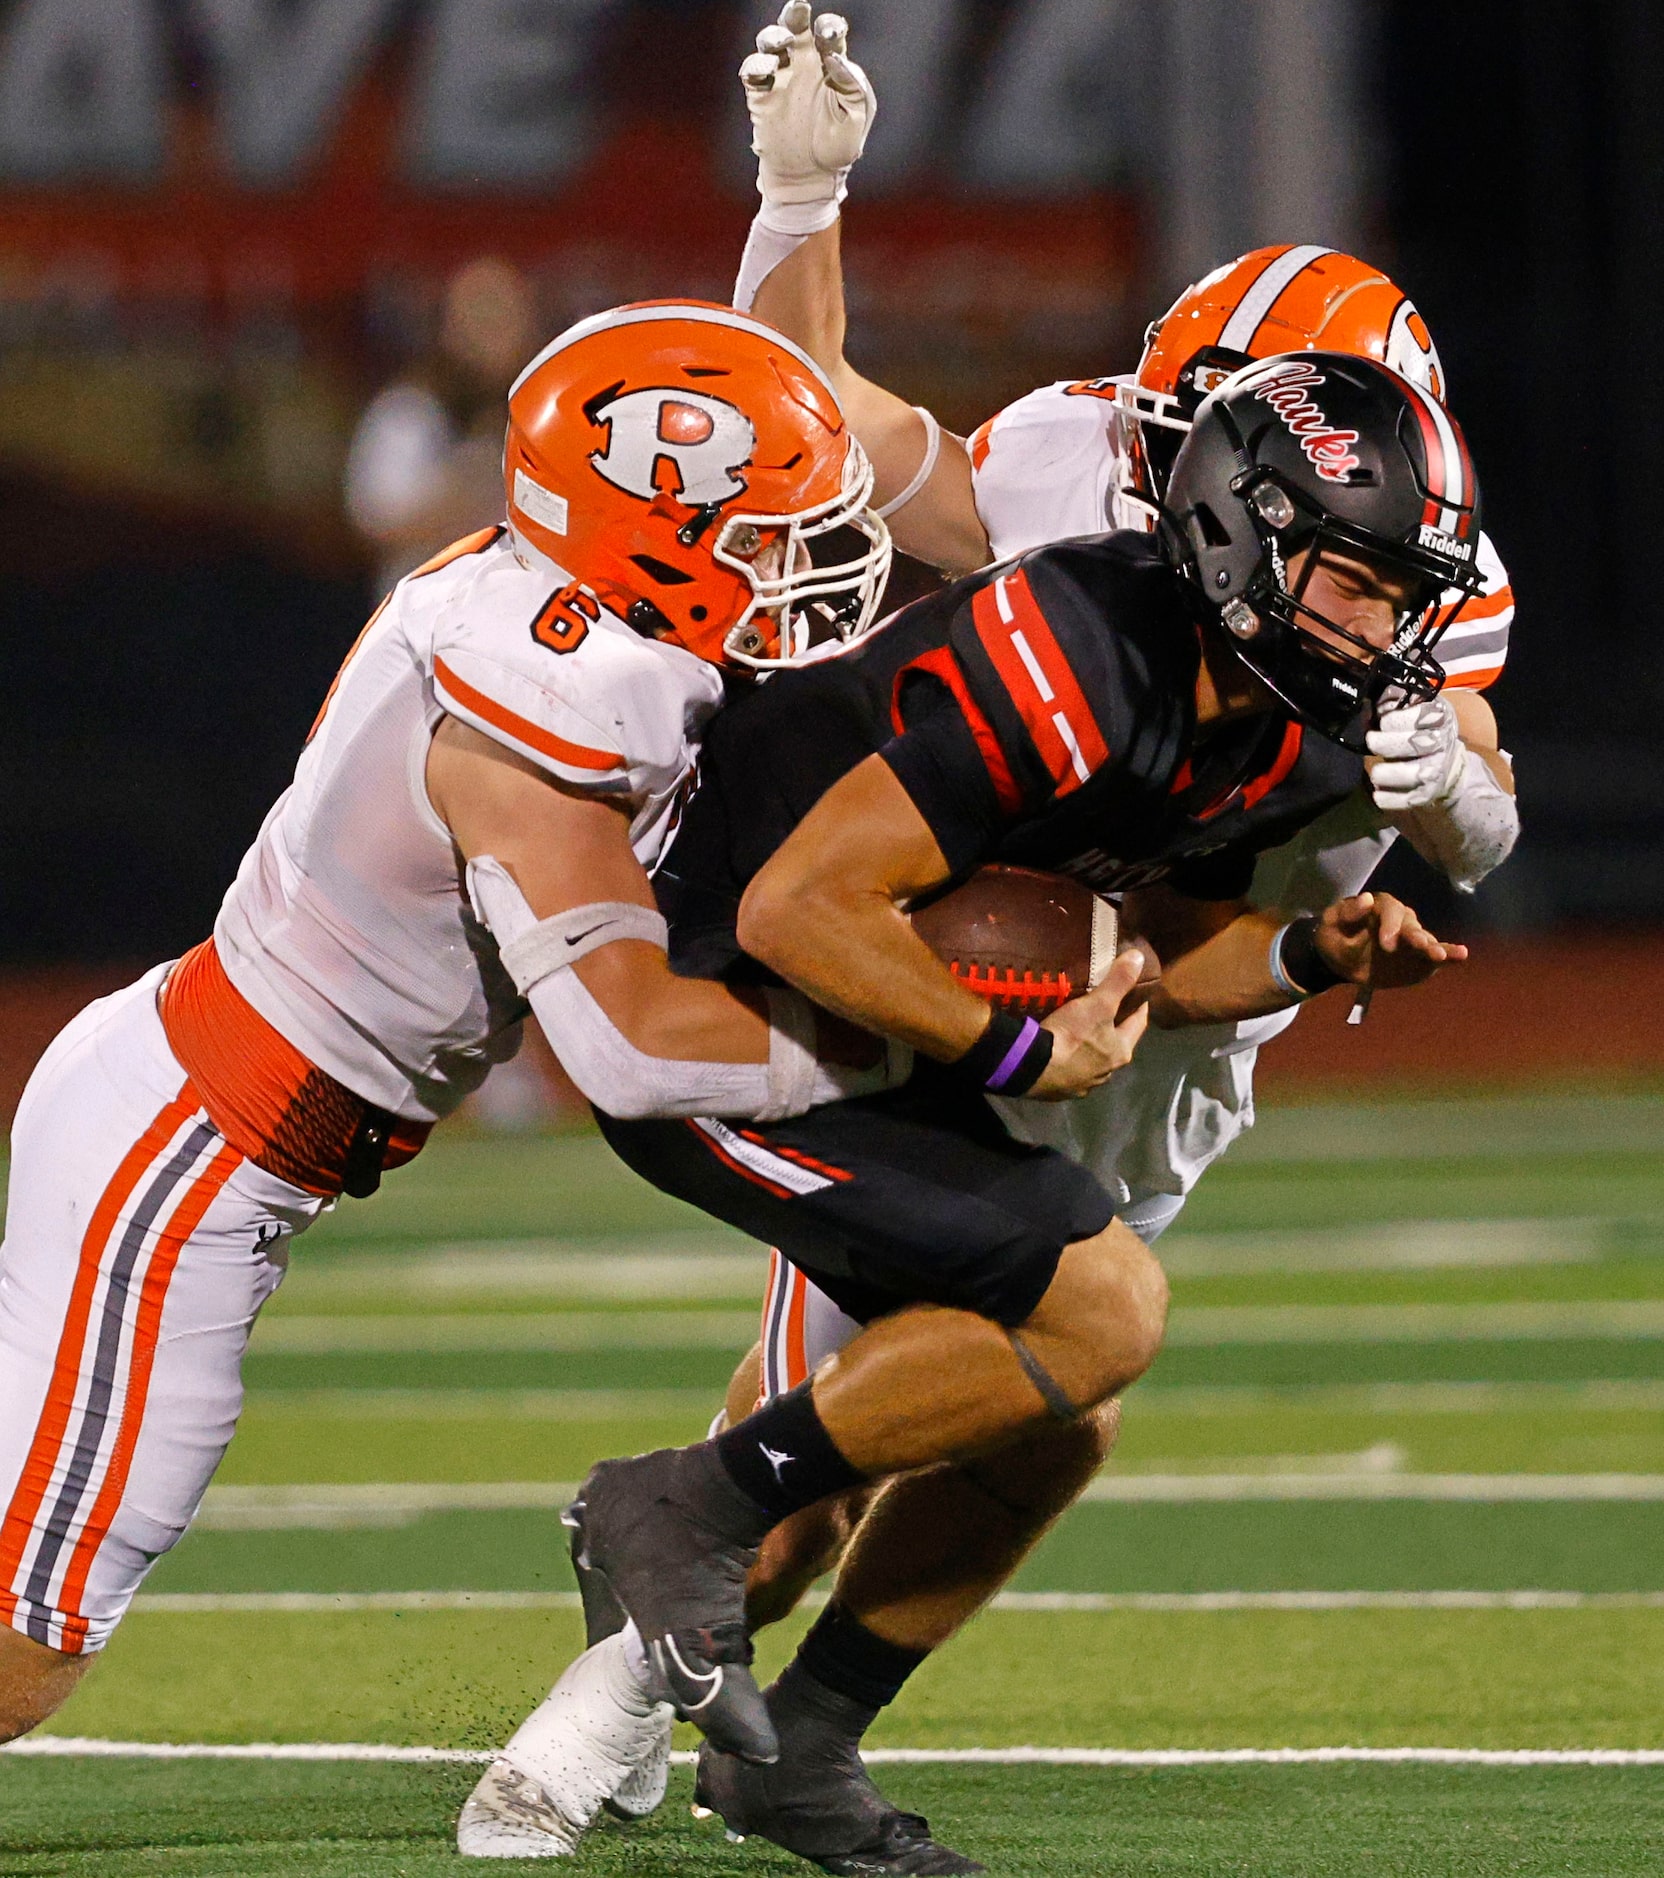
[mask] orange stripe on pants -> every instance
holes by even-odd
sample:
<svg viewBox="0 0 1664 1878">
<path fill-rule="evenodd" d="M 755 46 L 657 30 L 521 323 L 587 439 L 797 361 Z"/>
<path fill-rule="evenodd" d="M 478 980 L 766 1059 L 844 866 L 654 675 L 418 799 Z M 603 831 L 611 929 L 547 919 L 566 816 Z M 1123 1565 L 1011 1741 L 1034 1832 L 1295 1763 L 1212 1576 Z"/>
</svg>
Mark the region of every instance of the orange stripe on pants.
<svg viewBox="0 0 1664 1878">
<path fill-rule="evenodd" d="M 162 1109 L 123 1160 L 98 1201 L 82 1243 L 75 1282 L 39 1424 L 0 1529 L 0 1584 L 10 1582 L 18 1571 L 64 1444 L 78 1388 L 90 1317 L 99 1286 L 102 1259 L 109 1239 L 142 1178 L 183 1124 L 196 1112 L 195 1093 L 187 1082 L 180 1095 Z M 17 1601 L 8 1594 L 6 1601 L 12 1609 Z"/>
<path fill-rule="evenodd" d="M 192 1182 L 157 1242 L 144 1278 L 134 1330 L 123 1408 L 114 1448 L 99 1495 L 73 1550 L 56 1605 L 63 1618 L 61 1648 L 78 1654 L 89 1626 L 79 1607 L 90 1569 L 119 1507 L 142 1423 L 166 1295 L 181 1252 L 243 1156 L 227 1143 L 222 1145 L 207 1166 Z"/>
</svg>

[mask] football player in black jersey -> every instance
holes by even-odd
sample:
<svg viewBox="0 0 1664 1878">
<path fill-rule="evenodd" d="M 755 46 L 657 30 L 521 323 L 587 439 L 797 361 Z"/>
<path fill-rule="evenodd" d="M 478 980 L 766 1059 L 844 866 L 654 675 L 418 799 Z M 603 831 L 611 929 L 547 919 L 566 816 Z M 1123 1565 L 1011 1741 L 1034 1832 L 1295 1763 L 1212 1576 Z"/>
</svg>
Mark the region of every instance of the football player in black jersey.
<svg viewBox="0 0 1664 1878">
<path fill-rule="evenodd" d="M 1243 899 L 1254 860 L 1357 788 L 1362 737 L 1378 706 L 1434 695 L 1441 593 L 1477 588 L 1478 495 L 1464 443 L 1444 409 L 1386 368 L 1352 357 L 1312 352 L 1264 361 L 1233 377 L 1205 403 L 1175 465 L 1160 535 L 1115 535 L 1046 547 L 915 604 L 856 655 L 779 678 L 717 719 L 664 881 L 678 968 L 743 980 L 773 972 L 852 1022 L 912 1044 L 922 1061 L 906 1088 L 777 1123 L 735 1128 L 716 1121 L 601 1123 L 614 1148 L 648 1179 L 779 1248 L 867 1330 L 811 1379 L 704 1444 L 597 1466 L 571 1516 L 582 1567 L 604 1579 L 637 1629 L 648 1688 L 708 1733 L 700 1785 L 731 1825 L 859 1869 L 976 1870 L 881 1800 L 855 1754 L 861 1730 L 921 1655 L 886 1638 L 843 1588 L 766 1704 L 747 1670 L 744 1575 L 763 1536 L 797 1510 L 861 1484 L 945 1462 L 987 1473 L 1050 1421 L 1076 1426 L 1143 1372 L 1159 1348 L 1166 1300 L 1161 1270 L 1091 1175 L 1051 1150 L 1019 1144 L 992 1115 L 984 1093 L 1068 1094 L 1098 1077 L 1066 1008 L 1042 1025 L 997 1012 L 959 986 L 910 929 L 905 907 L 989 860 L 1068 870 L 1106 891 L 1136 891 L 1182 943 L 1155 998 L 1157 1022 L 1211 1021 L 1275 1010 L 1334 984 L 1413 984 L 1462 951 L 1439 943 L 1398 903 L 1369 894 L 1284 926 Z"/>
</svg>

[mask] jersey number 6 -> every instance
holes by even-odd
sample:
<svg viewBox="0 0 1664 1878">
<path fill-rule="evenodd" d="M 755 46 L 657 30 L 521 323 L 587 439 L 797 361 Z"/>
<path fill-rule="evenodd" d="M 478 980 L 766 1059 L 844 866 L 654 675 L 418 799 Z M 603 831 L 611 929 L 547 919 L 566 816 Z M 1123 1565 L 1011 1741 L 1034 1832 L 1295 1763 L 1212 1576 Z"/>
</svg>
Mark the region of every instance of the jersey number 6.
<svg viewBox="0 0 1664 1878">
<path fill-rule="evenodd" d="M 574 581 L 552 595 L 535 616 L 531 625 L 531 635 L 537 643 L 558 654 L 571 653 L 587 638 L 590 624 L 600 618 L 600 606 L 594 595 L 579 582 Z"/>
</svg>

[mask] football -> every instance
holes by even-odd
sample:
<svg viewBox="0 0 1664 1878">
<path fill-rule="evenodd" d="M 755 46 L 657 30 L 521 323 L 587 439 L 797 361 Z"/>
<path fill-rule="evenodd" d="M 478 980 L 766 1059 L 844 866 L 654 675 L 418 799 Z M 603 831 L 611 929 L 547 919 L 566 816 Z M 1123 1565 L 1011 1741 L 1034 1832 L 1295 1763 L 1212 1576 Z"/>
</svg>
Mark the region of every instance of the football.
<svg viewBox="0 0 1664 1878">
<path fill-rule="evenodd" d="M 1012 866 L 990 865 L 979 869 L 959 885 L 912 911 L 913 929 L 966 988 L 1019 1015 L 1042 1017 L 1101 982 L 1120 946 L 1117 908 L 1081 883 L 1063 875 Z M 1139 986 L 1153 984 L 1156 972 L 1153 954 L 1144 946 L 1148 962 Z"/>
</svg>

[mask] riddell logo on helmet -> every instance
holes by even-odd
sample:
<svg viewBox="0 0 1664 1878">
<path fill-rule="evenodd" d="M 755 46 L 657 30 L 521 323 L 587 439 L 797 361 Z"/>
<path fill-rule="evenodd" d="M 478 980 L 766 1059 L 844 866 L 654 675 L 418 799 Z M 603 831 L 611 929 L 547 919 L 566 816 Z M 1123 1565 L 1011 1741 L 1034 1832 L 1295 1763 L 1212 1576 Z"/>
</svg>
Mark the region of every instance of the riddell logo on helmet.
<svg viewBox="0 0 1664 1878">
<path fill-rule="evenodd" d="M 1339 482 L 1361 464 L 1352 447 L 1360 440 L 1357 431 L 1335 428 L 1310 393 L 1326 381 L 1324 373 L 1304 362 L 1289 362 L 1270 371 L 1254 395 L 1271 406 L 1299 442 L 1300 448 L 1322 478 Z"/>
<path fill-rule="evenodd" d="M 658 466 L 666 459 L 675 467 L 678 500 L 691 508 L 719 505 L 743 493 L 748 484 L 740 471 L 749 464 L 756 442 L 755 425 L 737 406 L 707 394 L 681 389 L 659 388 L 630 392 L 595 407 L 592 418 L 609 431 L 605 448 L 590 455 L 595 471 L 616 486 L 649 502 L 663 493 Z"/>
<path fill-rule="evenodd" d="M 1422 524 L 1419 529 L 1419 544 L 1423 547 L 1457 560 L 1466 561 L 1472 559 L 1474 554 L 1473 544 L 1458 539 L 1428 524 Z"/>
</svg>

